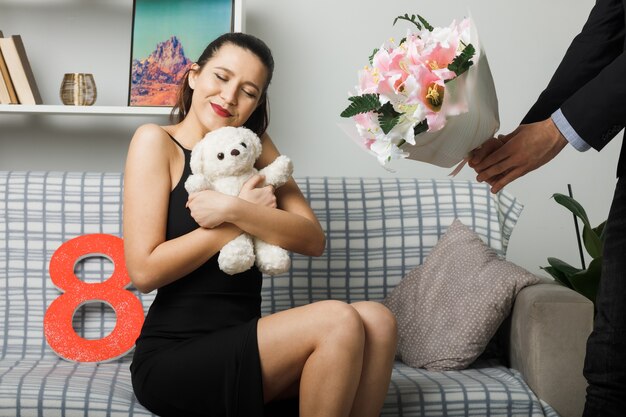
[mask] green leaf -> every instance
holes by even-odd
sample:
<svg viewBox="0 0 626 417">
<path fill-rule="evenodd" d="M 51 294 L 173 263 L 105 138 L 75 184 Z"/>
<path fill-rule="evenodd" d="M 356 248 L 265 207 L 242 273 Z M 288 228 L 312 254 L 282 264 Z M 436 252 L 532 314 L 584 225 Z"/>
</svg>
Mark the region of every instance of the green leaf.
<svg viewBox="0 0 626 417">
<path fill-rule="evenodd" d="M 574 267 L 567 263 L 559 259 L 552 257 L 547 258 L 549 264 L 554 268 L 564 274 L 568 278 L 572 275 L 582 271 L 582 269 Z"/>
<path fill-rule="evenodd" d="M 370 66 L 371 65 L 373 65 L 373 61 L 374 57 L 379 50 L 379 48 L 375 48 L 372 53 L 369 57 Z"/>
<path fill-rule="evenodd" d="M 604 243 L 604 235 L 606 223 L 606 220 L 603 222 L 595 228 L 592 229 L 599 237 L 602 243 L 603 241 Z"/>
<path fill-rule="evenodd" d="M 591 228 L 590 222 L 584 209 L 576 200 L 571 197 L 558 193 L 554 193 L 553 197 L 558 204 L 562 205 L 582 220 L 585 226 Z"/>
<path fill-rule="evenodd" d="M 418 18 L 424 27 L 426 29 L 431 32 L 434 30 L 434 27 L 429 24 L 422 16 L 418 15 L 417 16 Z"/>
<path fill-rule="evenodd" d="M 414 135 L 416 136 L 428 130 L 428 124 L 426 119 L 421 122 L 417 124 L 414 128 Z"/>
<path fill-rule="evenodd" d="M 576 291 L 588 298 L 595 303 L 596 298 L 601 276 L 602 261 L 602 257 L 600 257 L 592 260 L 588 268 L 588 269 L 581 271 L 569 277 L 573 287 Z"/>
<path fill-rule="evenodd" d="M 389 101 L 378 110 L 379 115 L 378 118 L 379 124 L 384 134 L 387 134 L 398 124 L 401 114 L 395 111 L 392 104 Z"/>
<path fill-rule="evenodd" d="M 422 28 L 420 24 L 416 21 L 416 17 L 415 15 L 411 15 L 409 18 L 409 15 L 405 13 L 405 15 L 403 16 L 397 16 L 394 20 L 393 25 L 395 25 L 398 20 L 405 20 L 410 22 L 414 24 L 419 29 L 417 30 L 422 30 Z"/>
<path fill-rule="evenodd" d="M 565 274 L 554 267 L 549 266 L 547 267 L 540 267 L 540 269 L 542 269 L 549 273 L 556 281 L 569 288 L 573 289 L 571 284 L 569 280 Z"/>
<path fill-rule="evenodd" d="M 602 241 L 599 236 L 594 230 L 590 228 L 585 225 L 583 228 L 583 233 L 582 233 L 584 245 L 587 251 L 592 258 L 597 258 L 602 256 L 603 245 Z"/>
<path fill-rule="evenodd" d="M 379 100 L 378 94 L 365 94 L 360 96 L 353 96 L 348 98 L 351 103 L 341 114 L 341 117 L 352 117 L 358 114 L 370 112 L 379 110 L 381 106 Z"/>
<path fill-rule="evenodd" d="M 473 63 L 472 59 L 475 54 L 476 50 L 472 44 L 468 44 L 463 50 L 448 66 L 448 70 L 455 72 L 457 76 L 459 76 L 468 70 Z"/>
</svg>

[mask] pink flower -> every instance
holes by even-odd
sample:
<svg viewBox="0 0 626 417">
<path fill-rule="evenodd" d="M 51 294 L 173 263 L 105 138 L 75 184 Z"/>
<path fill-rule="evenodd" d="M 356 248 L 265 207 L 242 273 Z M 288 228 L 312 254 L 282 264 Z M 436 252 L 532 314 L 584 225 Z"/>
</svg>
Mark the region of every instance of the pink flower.
<svg viewBox="0 0 626 417">
<path fill-rule="evenodd" d="M 399 47 L 389 50 L 383 47 L 373 56 L 373 65 L 374 71 L 379 75 L 378 82 L 377 92 L 385 96 L 393 95 L 400 87 L 407 75 L 402 68 L 401 63 L 404 58 L 404 53 Z"/>
<path fill-rule="evenodd" d="M 368 149 L 376 142 L 382 131 L 378 123 L 377 113 L 369 112 L 367 113 L 362 113 L 352 117 L 355 122 L 359 135 L 363 141 L 363 145 Z"/>
<path fill-rule="evenodd" d="M 358 89 L 359 94 L 372 94 L 377 93 L 378 89 L 378 83 L 377 76 L 368 66 L 364 69 L 359 71 L 358 76 L 359 80 L 359 84 Z"/>
<path fill-rule="evenodd" d="M 454 21 L 447 27 L 429 29 L 424 28 L 415 32 L 408 31 L 402 42 L 398 45 L 392 40 L 386 41 L 371 58 L 371 65 L 359 71 L 357 91 L 360 95 L 376 93 L 380 106 L 386 106 L 384 112 L 372 109 L 371 99 L 363 100 L 358 104 L 362 111 L 372 110 L 367 113 L 354 114 L 355 110 L 346 113 L 353 117 L 360 138 L 359 143 L 375 154 L 383 165 L 391 160 L 405 157 L 409 155 L 400 148 L 404 143 L 415 144 L 415 128 L 418 124 L 426 122 L 430 132 L 442 129 L 445 125 L 448 118 L 468 111 L 467 102 L 457 97 L 457 83 L 445 84 L 459 75 L 447 68 L 470 42 L 470 21 L 466 19 L 458 23 Z M 385 134 L 380 125 L 379 116 L 385 121 Z M 390 114 L 389 103 L 394 109 Z"/>
<path fill-rule="evenodd" d="M 454 59 L 456 55 L 456 45 L 450 45 L 449 47 L 445 47 L 441 44 L 437 44 L 431 49 L 429 53 L 421 57 L 422 63 L 441 79 L 444 80 L 452 79 L 457 75 L 453 72 L 447 69 L 447 67 Z"/>
</svg>

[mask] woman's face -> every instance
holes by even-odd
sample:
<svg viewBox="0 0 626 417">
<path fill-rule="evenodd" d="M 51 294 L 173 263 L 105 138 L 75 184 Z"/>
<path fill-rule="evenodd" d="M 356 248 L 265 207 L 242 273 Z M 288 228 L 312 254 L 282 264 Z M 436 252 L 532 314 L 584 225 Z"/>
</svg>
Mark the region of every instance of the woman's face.
<svg viewBox="0 0 626 417">
<path fill-rule="evenodd" d="M 201 71 L 195 63 L 189 76 L 189 84 L 193 91 L 191 108 L 205 128 L 211 131 L 224 126 L 242 126 L 257 107 L 267 76 L 267 70 L 258 57 L 251 52 L 232 44 L 225 43 L 204 66 Z"/>
</svg>

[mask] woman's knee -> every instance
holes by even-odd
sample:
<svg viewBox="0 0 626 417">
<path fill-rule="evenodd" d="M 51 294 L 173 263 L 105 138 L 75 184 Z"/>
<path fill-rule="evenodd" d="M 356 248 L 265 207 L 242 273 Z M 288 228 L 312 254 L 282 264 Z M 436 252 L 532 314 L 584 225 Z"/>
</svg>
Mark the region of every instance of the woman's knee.
<svg viewBox="0 0 626 417">
<path fill-rule="evenodd" d="M 398 338 L 397 323 L 395 315 L 385 306 L 378 302 L 366 301 L 353 304 L 354 308 L 359 312 L 365 328 L 368 340 L 372 339 L 395 347 Z"/>
<path fill-rule="evenodd" d="M 363 345 L 365 338 L 365 331 L 363 322 L 360 314 L 351 305 L 341 301 L 334 300 L 320 301 L 318 307 L 320 309 L 318 317 L 323 321 L 324 332 L 321 335 L 321 340 L 335 339 L 341 339 L 342 341 Z"/>
</svg>

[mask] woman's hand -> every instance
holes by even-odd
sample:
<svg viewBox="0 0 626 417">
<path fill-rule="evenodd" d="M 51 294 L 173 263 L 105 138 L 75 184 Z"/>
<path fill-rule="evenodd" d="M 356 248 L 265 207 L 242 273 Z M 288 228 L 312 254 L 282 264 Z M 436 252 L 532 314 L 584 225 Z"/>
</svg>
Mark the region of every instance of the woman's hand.
<svg viewBox="0 0 626 417">
<path fill-rule="evenodd" d="M 277 208 L 277 203 L 274 191 L 274 187 L 270 185 L 259 187 L 263 183 L 265 179 L 263 175 L 255 175 L 247 180 L 240 191 L 238 197 L 251 203 L 272 208 Z"/>
<path fill-rule="evenodd" d="M 228 216 L 232 211 L 232 207 L 234 203 L 234 197 L 212 190 L 206 190 L 190 194 L 189 198 L 186 205 L 190 212 L 192 217 L 201 227 L 210 229 L 218 226 L 228 221 Z"/>
</svg>

